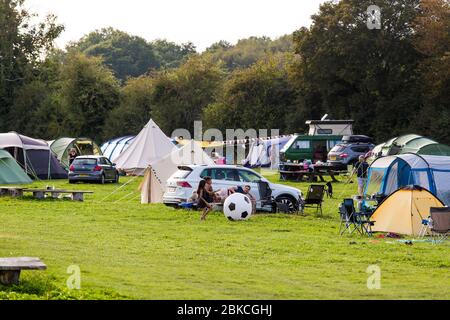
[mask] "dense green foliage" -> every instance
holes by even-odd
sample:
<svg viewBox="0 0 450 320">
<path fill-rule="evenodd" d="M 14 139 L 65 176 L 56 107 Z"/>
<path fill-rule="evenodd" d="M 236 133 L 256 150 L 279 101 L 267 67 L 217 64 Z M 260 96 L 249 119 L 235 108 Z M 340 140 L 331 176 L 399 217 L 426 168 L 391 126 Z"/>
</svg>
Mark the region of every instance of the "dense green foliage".
<svg viewBox="0 0 450 320">
<path fill-rule="evenodd" d="M 15 122 L 17 119 L 12 116 L 12 112 L 15 101 L 19 97 L 23 98 L 21 103 L 26 103 L 25 107 L 32 107 L 43 99 L 44 94 L 40 94 L 42 89 L 47 86 L 41 77 L 44 67 L 42 66 L 41 55 L 51 48 L 53 42 L 63 30 L 63 26 L 56 24 L 54 16 L 49 16 L 41 23 L 34 25 L 30 24 L 34 16 L 23 9 L 23 4 L 24 0 L 0 0 L 0 128 L 3 130 L 11 130 L 15 129 Z M 22 97 L 23 94 L 29 95 L 28 97 Z"/>
<path fill-rule="evenodd" d="M 147 43 L 145 39 L 127 34 L 127 33 L 109 28 L 93 32 L 87 35 L 77 42 L 69 46 L 69 51 L 79 51 L 89 56 L 102 57 L 105 64 L 110 67 L 118 78 L 124 80 L 128 77 L 135 77 L 143 74 L 152 69 L 158 68 L 160 64 L 157 58 L 152 45 Z"/>
<path fill-rule="evenodd" d="M 48 271 L 26 271 L 21 274 L 22 284 L 14 287 L 0 287 L 0 299 L 325 299 L 450 299 L 448 290 L 450 265 L 448 253 L 450 242 L 434 245 L 430 242 L 415 242 L 409 246 L 396 239 L 367 238 L 356 235 L 338 236 L 339 221 L 337 206 L 338 200 L 356 193 L 356 184 L 334 183 L 336 199 L 325 199 L 323 217 L 315 215 L 315 209 L 307 209 L 306 215 L 258 214 L 243 222 L 230 222 L 219 212 L 211 213 L 205 222 L 200 222 L 200 212 L 170 209 L 161 205 L 141 205 L 137 188 L 142 179 L 125 178 L 120 185 L 78 184 L 69 186 L 67 181 L 51 181 L 56 187 L 95 191 L 93 195 L 87 195 L 84 204 L 61 200 L 0 197 L 0 257 L 37 255 L 48 265 Z M 78 264 L 81 271 L 81 290 L 67 290 L 66 283 L 68 278 L 67 267 Z M 375 264 L 381 267 L 381 290 L 367 289 L 368 266 Z M 305 191 L 308 184 L 291 182 L 290 185 Z M 45 187 L 49 182 L 34 182 L 33 187 Z M 267 175 L 274 182 L 278 182 L 279 175 Z"/>
<path fill-rule="evenodd" d="M 405 133 L 411 130 L 415 131 L 414 121 L 417 115 L 415 111 L 421 109 L 422 101 L 420 95 L 417 66 L 421 54 L 414 49 L 413 38 L 414 29 L 412 24 L 418 13 L 419 0 L 394 1 L 386 0 L 379 1 L 367 0 L 345 0 L 338 4 L 326 3 L 321 8 L 321 12 L 313 17 L 314 23 L 310 29 L 303 28 L 294 34 L 296 51 L 303 59 L 298 67 L 301 71 L 297 79 L 302 94 L 309 102 L 305 107 L 313 105 L 323 113 L 329 113 L 335 118 L 353 118 L 356 122 L 356 128 L 358 132 L 375 136 L 379 139 L 388 139 L 395 133 Z M 376 4 L 382 8 L 382 26 L 380 30 L 368 28 L 366 10 L 371 4 Z"/>
<path fill-rule="evenodd" d="M 293 52 L 293 42 L 292 35 L 286 35 L 275 40 L 272 40 L 267 37 L 252 37 L 239 40 L 236 45 L 232 45 L 223 40 L 215 43 L 206 49 L 206 53 L 211 54 L 215 60 L 222 60 L 225 64 L 226 68 L 231 71 L 237 69 L 247 68 L 259 60 L 264 58 L 269 54 L 280 52 Z"/>
<path fill-rule="evenodd" d="M 78 41 L 69 45 L 67 50 L 80 52 L 89 56 L 102 57 L 105 64 L 111 68 L 119 79 L 125 80 L 129 77 L 137 77 L 162 67 L 177 67 L 191 54 L 195 53 L 195 48 L 192 43 L 188 43 L 180 45 L 164 40 L 157 40 L 153 42 L 148 42 L 144 39 L 140 37 L 130 35 L 125 32 L 109 28 L 95 31 L 87 35 Z"/>
<path fill-rule="evenodd" d="M 154 107 L 152 115 L 155 120 L 165 132 L 169 133 L 178 128 L 184 128 L 193 131 L 193 125 L 195 120 L 201 120 L 202 110 L 209 104 L 213 102 L 225 75 L 220 64 L 213 61 L 207 57 L 193 56 L 187 62 L 178 68 L 165 72 L 159 73 L 155 78 L 153 97 Z"/>
<path fill-rule="evenodd" d="M 243 128 L 251 128 L 286 129 L 286 124 L 290 122 L 291 113 L 295 111 L 294 105 L 296 97 L 295 89 L 291 84 L 288 73 L 289 69 L 295 61 L 295 55 L 287 53 L 281 54 L 275 56 L 269 55 L 247 68 L 234 70 L 224 83 L 222 91 L 216 102 L 204 109 L 203 118 L 206 127 L 218 128 L 222 130 L 235 127 L 237 123 Z"/>
<path fill-rule="evenodd" d="M 63 31 L 52 16 L 34 26 L 30 25 L 30 14 L 23 10 L 21 0 L 1 0 L 0 16 L 0 131 L 13 130 L 44 139 L 53 139 L 62 135 L 92 136 L 98 142 L 125 134 L 135 134 L 152 116 L 168 135 L 177 127 L 192 130 L 193 120 L 204 120 L 204 127 L 231 128 L 280 129 L 282 133 L 305 132 L 305 120 L 320 118 L 325 112 L 335 119 L 354 118 L 356 133 L 372 135 L 379 142 L 397 135 L 412 132 L 428 136 L 443 143 L 450 143 L 449 123 L 450 59 L 450 4 L 444 0 L 345 0 L 324 3 L 312 18 L 312 25 L 274 40 L 264 37 L 252 37 L 238 41 L 235 45 L 222 41 L 215 43 L 202 53 L 196 53 L 192 42 L 180 45 L 164 40 L 148 41 L 111 28 L 94 31 L 60 52 L 52 48 L 53 41 Z M 368 29 L 366 8 L 373 3 L 381 8 L 381 29 Z"/>
<path fill-rule="evenodd" d="M 131 135 L 135 134 L 141 130 L 150 118 L 153 104 L 153 86 L 154 80 L 151 78 L 142 76 L 142 77 L 129 79 L 121 89 L 120 96 L 120 104 L 111 111 L 106 119 L 104 135 L 108 137 Z"/>
</svg>

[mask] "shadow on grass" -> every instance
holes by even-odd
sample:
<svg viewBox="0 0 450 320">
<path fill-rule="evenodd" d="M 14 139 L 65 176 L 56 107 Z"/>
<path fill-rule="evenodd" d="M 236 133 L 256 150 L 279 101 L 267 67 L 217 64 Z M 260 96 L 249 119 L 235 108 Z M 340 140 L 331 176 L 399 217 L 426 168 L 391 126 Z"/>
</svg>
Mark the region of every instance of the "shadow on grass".
<svg viewBox="0 0 450 320">
<path fill-rule="evenodd" d="M 116 300 L 131 299 L 128 297 L 109 290 L 95 290 L 97 291 L 83 289 L 81 290 L 71 290 L 57 285 L 56 278 L 43 274 L 27 274 L 26 276 L 22 277 L 18 285 L 5 286 L 0 284 L 0 300 Z"/>
<path fill-rule="evenodd" d="M 12 199 L 25 202 L 37 202 L 41 203 L 43 202 L 47 203 L 52 202 L 62 202 L 60 201 L 67 202 L 74 202 L 70 199 L 72 198 L 65 197 L 57 198 L 47 197 L 43 199 L 39 199 L 35 198 L 32 196 L 23 196 L 19 197 L 11 198 Z"/>
</svg>

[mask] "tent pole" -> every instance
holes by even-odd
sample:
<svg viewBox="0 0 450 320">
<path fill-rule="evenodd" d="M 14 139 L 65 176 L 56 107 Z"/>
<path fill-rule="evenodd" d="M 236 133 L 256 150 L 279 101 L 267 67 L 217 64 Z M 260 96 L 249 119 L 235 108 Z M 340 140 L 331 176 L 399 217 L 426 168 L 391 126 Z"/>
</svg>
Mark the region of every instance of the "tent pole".
<svg viewBox="0 0 450 320">
<path fill-rule="evenodd" d="M 24 147 L 23 149 L 24 159 L 25 171 L 28 175 L 27 160 L 26 151 Z"/>
<path fill-rule="evenodd" d="M 412 210 L 413 206 L 414 192 L 415 190 L 413 186 L 413 189 L 411 193 L 411 201 L 410 205 L 411 209 L 411 213 L 410 217 L 411 223 L 411 231 L 412 233 L 410 234 L 414 235 L 415 233 L 414 234 L 413 215 L 413 208 Z"/>
<path fill-rule="evenodd" d="M 51 180 L 50 174 L 51 164 L 51 150 L 49 150 L 48 165 L 48 175 L 47 180 Z"/>
</svg>

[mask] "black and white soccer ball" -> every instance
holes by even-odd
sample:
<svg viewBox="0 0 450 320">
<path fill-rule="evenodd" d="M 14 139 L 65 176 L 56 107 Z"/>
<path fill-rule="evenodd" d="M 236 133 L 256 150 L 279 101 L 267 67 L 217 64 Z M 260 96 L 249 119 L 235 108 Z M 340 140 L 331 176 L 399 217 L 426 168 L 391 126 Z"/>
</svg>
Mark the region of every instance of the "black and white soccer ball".
<svg viewBox="0 0 450 320">
<path fill-rule="evenodd" d="M 245 220 L 249 219 L 252 213 L 252 205 L 251 201 L 249 197 L 240 193 L 236 193 L 231 195 L 225 200 L 224 205 L 224 215 L 228 220 L 233 221 Z"/>
</svg>

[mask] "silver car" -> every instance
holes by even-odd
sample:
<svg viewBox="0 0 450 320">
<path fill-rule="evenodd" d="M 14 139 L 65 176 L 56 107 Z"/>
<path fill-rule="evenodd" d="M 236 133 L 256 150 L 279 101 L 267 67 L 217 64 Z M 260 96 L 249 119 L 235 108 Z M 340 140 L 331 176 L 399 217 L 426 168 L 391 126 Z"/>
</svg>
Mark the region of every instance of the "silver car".
<svg viewBox="0 0 450 320">
<path fill-rule="evenodd" d="M 335 146 L 328 154 L 328 162 L 332 165 L 346 169 L 348 165 L 355 165 L 358 161 L 360 155 L 365 155 L 375 147 L 375 145 L 371 143 L 343 143 Z"/>
<path fill-rule="evenodd" d="M 259 186 L 263 183 L 270 188 L 272 197 L 279 203 L 281 203 L 288 207 L 290 211 L 295 211 L 299 209 L 299 206 L 302 202 L 302 195 L 301 191 L 295 188 L 283 185 L 272 183 L 262 176 L 250 169 L 241 167 L 226 165 L 203 166 L 195 165 L 189 165 L 185 166 L 180 166 L 178 171 L 173 174 L 167 182 L 167 186 L 163 198 L 163 203 L 167 205 L 177 205 L 188 200 L 197 189 L 200 181 L 205 177 L 211 177 L 214 190 L 227 190 L 232 187 L 250 185 L 251 189 L 251 194 L 255 197 L 257 210 L 262 211 L 273 211 L 271 207 L 261 199 Z"/>
</svg>

